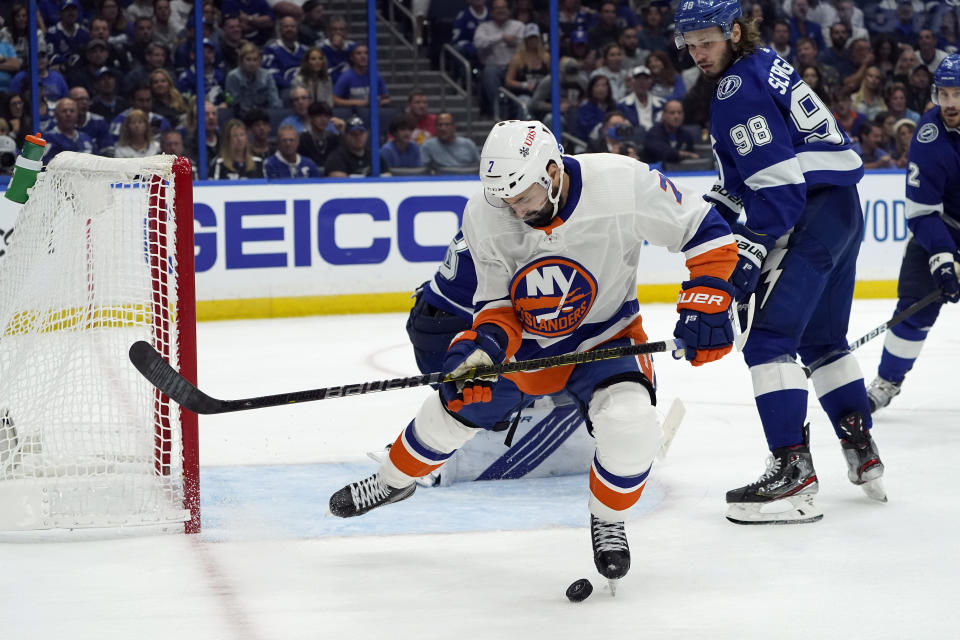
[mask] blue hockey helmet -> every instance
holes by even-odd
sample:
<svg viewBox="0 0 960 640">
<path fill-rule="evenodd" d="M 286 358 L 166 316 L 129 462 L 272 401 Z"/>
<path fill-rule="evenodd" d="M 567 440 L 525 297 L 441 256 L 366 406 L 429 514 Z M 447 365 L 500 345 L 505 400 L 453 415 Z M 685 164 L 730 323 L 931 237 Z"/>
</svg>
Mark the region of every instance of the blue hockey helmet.
<svg viewBox="0 0 960 640">
<path fill-rule="evenodd" d="M 932 93 L 932 99 L 935 104 L 938 104 L 938 89 L 942 87 L 960 87 L 960 54 L 954 53 L 945 57 L 938 66 L 933 76 L 934 89 Z"/>
<path fill-rule="evenodd" d="M 740 4 L 739 0 L 682 0 L 675 14 L 675 42 L 678 49 L 682 49 L 685 45 L 683 33 L 715 26 L 721 29 L 726 39 L 730 39 L 734 20 L 742 15 Z"/>
<path fill-rule="evenodd" d="M 945 57 L 938 66 L 933 76 L 933 81 L 936 86 L 951 87 L 955 87 L 960 86 L 960 54 L 954 53 Z"/>
</svg>

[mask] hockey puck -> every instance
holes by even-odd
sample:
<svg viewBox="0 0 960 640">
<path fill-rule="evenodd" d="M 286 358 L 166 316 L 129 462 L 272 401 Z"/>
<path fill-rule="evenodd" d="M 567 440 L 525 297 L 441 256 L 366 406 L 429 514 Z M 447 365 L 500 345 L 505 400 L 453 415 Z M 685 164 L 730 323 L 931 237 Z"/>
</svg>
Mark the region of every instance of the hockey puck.
<svg viewBox="0 0 960 640">
<path fill-rule="evenodd" d="M 581 602 L 591 595 L 593 587 L 589 580 L 585 578 L 582 578 L 572 583 L 566 590 L 566 597 L 572 602 Z"/>
</svg>

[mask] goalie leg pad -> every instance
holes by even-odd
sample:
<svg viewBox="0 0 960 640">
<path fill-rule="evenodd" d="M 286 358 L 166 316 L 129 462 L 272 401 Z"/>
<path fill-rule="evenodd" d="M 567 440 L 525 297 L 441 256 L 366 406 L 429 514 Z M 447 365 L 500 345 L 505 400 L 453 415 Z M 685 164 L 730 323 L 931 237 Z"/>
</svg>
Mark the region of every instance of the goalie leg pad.
<svg viewBox="0 0 960 640">
<path fill-rule="evenodd" d="M 624 519 L 624 512 L 638 500 L 642 492 L 654 458 L 660 446 L 661 427 L 648 390 L 638 382 L 619 382 L 610 386 L 596 389 L 589 404 L 589 415 L 596 443 L 596 452 L 590 474 L 591 497 L 589 507 L 592 514 L 607 521 L 616 522 Z"/>
<path fill-rule="evenodd" d="M 387 484 L 394 487 L 403 487 L 441 467 L 454 453 L 477 433 L 476 429 L 466 426 L 452 417 L 443 407 L 438 392 L 429 395 L 415 418 L 400 434 L 390 449 L 389 455 L 382 461 L 380 472 Z"/>
</svg>

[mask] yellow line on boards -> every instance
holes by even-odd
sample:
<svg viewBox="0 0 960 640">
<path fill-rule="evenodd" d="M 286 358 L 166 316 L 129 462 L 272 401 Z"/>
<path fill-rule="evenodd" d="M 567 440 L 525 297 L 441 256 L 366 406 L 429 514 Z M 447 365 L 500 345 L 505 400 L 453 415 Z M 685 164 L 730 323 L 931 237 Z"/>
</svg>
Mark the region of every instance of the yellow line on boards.
<svg viewBox="0 0 960 640">
<path fill-rule="evenodd" d="M 197 302 L 197 319 L 201 321 L 290 317 L 314 315 L 327 315 L 398 312 L 406 312 L 413 306 L 412 292 L 386 293 L 247 299 L 240 299 Z M 678 284 L 639 285 L 637 291 L 639 303 L 675 303 L 679 290 Z M 896 298 L 896 281 L 862 281 L 856 283 L 854 297 L 859 298 Z"/>
</svg>

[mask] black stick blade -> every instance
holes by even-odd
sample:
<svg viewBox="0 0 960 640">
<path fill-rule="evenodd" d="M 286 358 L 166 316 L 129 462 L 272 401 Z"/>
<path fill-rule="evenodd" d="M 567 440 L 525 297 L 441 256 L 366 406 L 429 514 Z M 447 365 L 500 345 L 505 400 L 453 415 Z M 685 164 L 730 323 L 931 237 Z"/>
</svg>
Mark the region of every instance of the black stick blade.
<svg viewBox="0 0 960 640">
<path fill-rule="evenodd" d="M 183 407 L 197 414 L 219 413 L 222 402 L 203 393 L 171 367 L 155 349 L 148 343 L 144 341 L 136 341 L 129 349 L 129 359 L 134 366 L 152 385 Z"/>
</svg>

